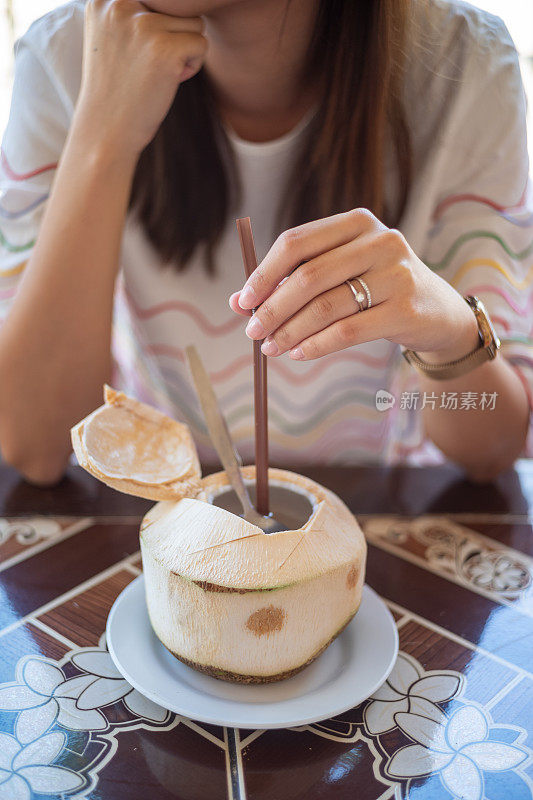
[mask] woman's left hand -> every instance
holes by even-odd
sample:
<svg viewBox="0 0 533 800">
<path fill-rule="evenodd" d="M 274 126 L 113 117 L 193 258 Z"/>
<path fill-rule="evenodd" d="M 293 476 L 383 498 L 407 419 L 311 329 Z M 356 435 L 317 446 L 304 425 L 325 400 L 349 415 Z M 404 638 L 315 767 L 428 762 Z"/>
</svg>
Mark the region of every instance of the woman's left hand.
<svg viewBox="0 0 533 800">
<path fill-rule="evenodd" d="M 292 359 L 309 360 L 371 340 L 386 339 L 418 352 L 428 362 L 443 362 L 461 357 L 475 348 L 479 341 L 475 316 L 459 293 L 449 284 L 429 269 L 416 255 L 398 230 L 388 228 L 366 209 L 356 209 L 288 230 L 279 237 L 240 291 L 230 297 L 230 306 L 235 312 L 249 315 L 252 308 L 258 308 L 245 329 L 251 339 L 265 339 L 261 349 L 266 355 L 275 356 L 288 352 Z M 371 307 L 360 311 L 354 295 L 344 281 L 362 277 L 371 294 Z"/>
</svg>

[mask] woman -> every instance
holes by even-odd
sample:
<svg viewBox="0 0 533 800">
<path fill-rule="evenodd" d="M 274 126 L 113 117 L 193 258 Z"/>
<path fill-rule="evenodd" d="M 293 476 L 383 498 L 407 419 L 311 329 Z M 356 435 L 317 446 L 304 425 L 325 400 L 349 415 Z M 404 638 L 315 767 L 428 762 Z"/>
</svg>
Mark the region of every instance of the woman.
<svg viewBox="0 0 533 800">
<path fill-rule="evenodd" d="M 251 343 L 243 334 L 243 315 L 260 306 L 246 330 L 250 338 L 264 338 L 270 366 L 271 462 L 277 464 L 388 462 L 453 459 L 478 481 L 494 477 L 524 451 L 529 415 L 532 214 L 525 195 L 528 171 L 524 99 L 515 49 L 502 21 L 466 4 L 446 1 L 252 0 L 92 0 L 67 3 L 34 23 L 17 43 L 12 111 L 3 140 L 0 285 L 4 321 L 0 333 L 0 401 L 0 444 L 4 458 L 34 483 L 47 484 L 61 477 L 70 454 L 69 427 L 99 403 L 104 380 L 189 422 L 204 460 L 214 460 L 184 364 L 183 347 L 195 342 L 211 374 L 237 444 L 245 460 L 253 458 Z M 251 216 L 261 263 L 245 288 L 234 217 Z M 480 342 L 480 315 L 464 299 L 468 294 L 481 298 L 504 344 L 497 356 L 495 340 Z M 403 349 L 414 351 L 409 364 L 402 356 Z"/>
</svg>

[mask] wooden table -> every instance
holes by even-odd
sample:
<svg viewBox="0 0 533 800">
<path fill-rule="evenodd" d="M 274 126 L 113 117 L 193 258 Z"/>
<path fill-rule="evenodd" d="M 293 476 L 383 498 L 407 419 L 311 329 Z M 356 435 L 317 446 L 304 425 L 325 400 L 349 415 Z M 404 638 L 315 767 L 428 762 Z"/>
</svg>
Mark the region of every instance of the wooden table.
<svg viewBox="0 0 533 800">
<path fill-rule="evenodd" d="M 79 797 L 103 800 L 216 800 L 224 797 L 254 800 L 405 798 L 415 799 L 522 800 L 532 797 L 533 665 L 533 465 L 525 463 L 489 487 L 466 484 L 454 469 L 313 469 L 307 474 L 336 491 L 358 516 L 369 540 L 368 583 L 385 598 L 398 624 L 401 654 L 387 684 L 365 703 L 333 719 L 297 728 L 269 731 L 225 729 L 176 716 L 145 700 L 124 681 L 113 666 L 103 638 L 107 614 L 118 593 L 139 574 L 138 523 L 151 503 L 115 493 L 74 467 L 58 488 L 41 490 L 27 486 L 9 468 L 0 468 L 0 800 Z"/>
</svg>

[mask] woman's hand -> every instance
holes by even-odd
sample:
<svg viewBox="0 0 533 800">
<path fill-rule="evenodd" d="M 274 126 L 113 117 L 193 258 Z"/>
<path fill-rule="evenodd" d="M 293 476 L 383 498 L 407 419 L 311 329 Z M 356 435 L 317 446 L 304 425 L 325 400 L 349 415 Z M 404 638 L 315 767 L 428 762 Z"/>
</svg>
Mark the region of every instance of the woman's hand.
<svg viewBox="0 0 533 800">
<path fill-rule="evenodd" d="M 136 0 L 87 0 L 85 8 L 83 65 L 82 82 L 76 110 L 100 139 L 104 137 L 123 153 L 137 156 L 152 139 L 170 107 L 180 83 L 195 75 L 201 67 L 206 53 L 207 41 L 203 34 L 203 22 L 201 18 L 182 18 L 154 12 Z"/>
<path fill-rule="evenodd" d="M 232 309 L 240 314 L 250 314 L 250 309 L 258 308 L 245 329 L 251 339 L 265 339 L 261 349 L 266 355 L 275 356 L 288 352 L 292 359 L 309 360 L 362 343 L 384 338 L 414 350 L 430 363 L 444 362 L 458 358 L 473 350 L 479 342 L 477 325 L 474 314 L 456 290 L 429 269 L 414 253 L 400 232 L 386 227 L 370 212 L 364 209 L 356 209 L 286 231 L 276 241 L 262 262 L 246 282 L 242 290 L 229 298 Z M 346 281 L 358 277 L 364 280 L 371 294 L 371 307 L 361 311 Z"/>
</svg>

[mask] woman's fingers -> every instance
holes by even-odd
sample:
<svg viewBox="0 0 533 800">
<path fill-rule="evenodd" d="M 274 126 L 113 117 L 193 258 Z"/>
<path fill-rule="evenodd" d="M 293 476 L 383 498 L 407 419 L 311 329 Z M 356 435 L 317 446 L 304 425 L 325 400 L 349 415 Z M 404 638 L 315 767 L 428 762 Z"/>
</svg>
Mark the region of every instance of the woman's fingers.
<svg viewBox="0 0 533 800">
<path fill-rule="evenodd" d="M 250 317 L 252 312 L 251 311 L 242 309 L 239 304 L 239 299 L 241 292 L 237 291 L 232 294 L 229 298 L 229 303 L 230 307 L 234 312 L 246 317 Z"/>
<path fill-rule="evenodd" d="M 300 342 L 339 320 L 356 313 L 360 313 L 359 307 L 353 293 L 345 283 L 317 296 L 306 305 L 271 335 L 266 338 L 262 346 L 262 350 L 266 355 L 273 356 L 282 355 Z"/>
<path fill-rule="evenodd" d="M 352 315 L 338 321 L 302 341 L 295 347 L 290 350 L 289 356 L 296 360 L 311 360 L 356 345 L 382 338 L 390 338 L 396 334 L 392 320 L 392 315 L 389 302 L 385 302 L 377 306 Z"/>
<path fill-rule="evenodd" d="M 380 230 L 385 227 L 371 212 L 365 209 L 355 209 L 323 219 L 311 222 L 284 232 L 276 241 L 261 263 L 246 282 L 240 295 L 239 302 L 244 309 L 250 309 L 259 306 L 274 290 L 278 285 L 295 267 L 320 255 L 343 245 L 371 230 Z"/>
<path fill-rule="evenodd" d="M 86 0 L 84 16 L 84 66 L 77 109 L 94 130 L 105 130 L 107 145 L 118 148 L 121 154 L 137 158 L 154 136 L 171 105 L 181 82 L 189 78 L 200 69 L 206 54 L 208 42 L 203 33 L 203 21 L 199 18 L 180 18 L 150 11 L 147 6 L 135 0 Z"/>
<path fill-rule="evenodd" d="M 142 4 L 145 8 L 142 13 L 149 15 L 151 24 L 159 27 L 169 32 L 186 32 L 203 34 L 205 29 L 205 23 L 202 17 L 181 17 L 152 11 L 147 3 Z"/>
<path fill-rule="evenodd" d="M 376 258 L 376 236 L 371 233 L 362 235 L 351 241 L 304 263 L 291 273 L 259 307 L 246 328 L 247 335 L 253 339 L 262 339 L 276 331 L 301 309 L 313 300 L 329 290 L 341 285 L 347 280 L 367 272 L 372 266 Z M 375 303 L 385 299 L 385 286 L 377 286 L 373 298 Z"/>
</svg>

